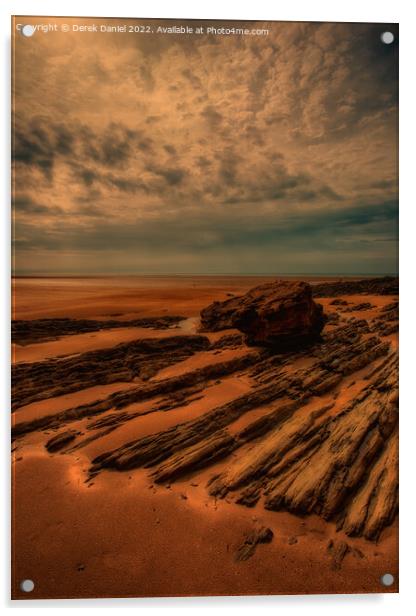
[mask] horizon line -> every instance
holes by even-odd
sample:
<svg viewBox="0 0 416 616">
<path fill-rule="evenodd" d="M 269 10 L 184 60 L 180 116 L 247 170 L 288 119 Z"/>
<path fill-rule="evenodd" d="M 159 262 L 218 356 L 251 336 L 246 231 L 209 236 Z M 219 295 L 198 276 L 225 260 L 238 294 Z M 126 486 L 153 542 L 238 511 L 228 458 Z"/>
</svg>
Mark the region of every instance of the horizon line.
<svg viewBox="0 0 416 616">
<path fill-rule="evenodd" d="M 208 273 L 175 273 L 162 272 L 158 273 L 88 273 L 88 274 L 74 273 L 11 273 L 11 278 L 103 278 L 107 277 L 116 278 L 139 277 L 211 277 L 227 277 L 231 276 L 236 277 L 248 277 L 252 276 L 271 277 L 281 276 L 290 277 L 300 276 L 311 277 L 327 276 L 328 277 L 355 277 L 359 276 L 370 277 L 399 277 L 399 272 L 381 272 L 377 273 L 371 272 L 316 272 L 312 273 L 302 272 L 291 273 L 283 272 L 266 273 L 264 272 L 242 273 L 224 272 L 218 273 L 214 272 Z"/>
</svg>

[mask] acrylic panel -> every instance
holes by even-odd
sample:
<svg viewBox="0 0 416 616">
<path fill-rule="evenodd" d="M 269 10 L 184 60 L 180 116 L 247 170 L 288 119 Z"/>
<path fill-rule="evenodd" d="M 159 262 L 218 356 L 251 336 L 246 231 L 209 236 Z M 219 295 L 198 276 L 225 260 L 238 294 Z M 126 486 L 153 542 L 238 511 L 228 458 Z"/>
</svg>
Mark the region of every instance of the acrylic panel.
<svg viewBox="0 0 416 616">
<path fill-rule="evenodd" d="M 12 18 L 12 213 L 13 221 L 12 403 L 12 596 L 16 599 L 398 592 L 398 154 L 398 24 L 228 21 L 21 16 Z"/>
</svg>

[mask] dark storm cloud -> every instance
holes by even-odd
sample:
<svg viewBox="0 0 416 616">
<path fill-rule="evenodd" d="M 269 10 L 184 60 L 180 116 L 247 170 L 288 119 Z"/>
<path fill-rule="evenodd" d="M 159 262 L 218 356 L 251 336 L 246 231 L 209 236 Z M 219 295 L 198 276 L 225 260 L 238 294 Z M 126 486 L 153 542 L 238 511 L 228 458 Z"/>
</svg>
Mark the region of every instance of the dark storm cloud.
<svg viewBox="0 0 416 616">
<path fill-rule="evenodd" d="M 13 153 L 13 160 L 28 167 L 39 168 L 49 181 L 53 180 L 54 165 L 57 160 L 71 168 L 74 179 L 87 188 L 100 183 L 116 187 L 121 191 L 132 192 L 146 187 L 144 183 L 137 178 L 126 178 L 122 172 L 118 177 L 108 172 L 107 169 L 122 169 L 134 156 L 137 151 L 148 154 L 152 152 L 152 139 L 142 131 L 134 131 L 122 125 L 111 124 L 96 131 L 85 125 L 62 126 L 50 124 L 47 119 L 38 119 L 25 130 L 17 129 Z M 180 170 L 161 169 L 158 174 L 164 176 L 169 184 L 180 182 Z M 170 145 L 170 154 L 175 153 L 174 147 Z"/>
<path fill-rule="evenodd" d="M 135 132 L 120 126 L 110 125 L 105 132 L 101 135 L 94 133 L 90 130 L 84 129 L 82 135 L 84 149 L 86 157 L 91 159 L 108 167 L 115 167 L 120 166 L 129 158 L 130 154 L 131 143 L 136 136 Z"/>
<path fill-rule="evenodd" d="M 98 181 L 100 176 L 95 172 L 90 169 L 86 168 L 83 169 L 78 167 L 75 172 L 75 170 L 74 169 L 75 174 L 81 181 L 86 187 L 88 187 L 92 186 L 94 182 Z"/>
<path fill-rule="evenodd" d="M 242 159 L 240 155 L 236 153 L 232 147 L 228 147 L 218 156 L 219 160 L 219 178 L 221 182 L 226 186 L 235 182 L 238 171 L 238 165 Z"/>
<path fill-rule="evenodd" d="M 256 126 L 250 125 L 246 127 L 245 132 L 246 137 L 255 145 L 259 146 L 263 146 L 265 142 L 264 139 L 261 129 L 260 131 Z"/>
<path fill-rule="evenodd" d="M 200 79 L 192 73 L 192 71 L 188 69 L 184 69 L 181 74 L 191 83 L 194 88 L 200 88 L 202 84 Z"/>
<path fill-rule="evenodd" d="M 215 129 L 222 123 L 223 117 L 221 113 L 211 105 L 205 107 L 201 113 L 201 116 L 205 119 L 208 124 L 210 128 Z"/>
<path fill-rule="evenodd" d="M 100 218 L 92 226 L 80 228 L 69 220 L 64 229 L 58 224 L 46 235 L 40 229 L 26 222 L 22 229 L 22 236 L 31 233 L 38 248 L 52 250 L 65 249 L 106 251 L 110 242 L 113 251 L 133 250 L 139 246 L 142 251 L 157 250 L 160 254 L 174 256 L 178 248 L 188 254 L 202 252 L 208 257 L 214 257 L 217 251 L 223 252 L 236 250 L 238 254 L 244 254 L 245 250 L 255 250 L 260 247 L 264 250 L 273 250 L 273 262 L 262 264 L 262 270 L 273 272 L 276 264 L 293 246 L 298 250 L 313 249 L 324 256 L 329 249 L 336 259 L 337 252 L 349 252 L 352 259 L 357 246 L 364 243 L 391 243 L 395 238 L 394 231 L 397 214 L 397 203 L 386 202 L 374 207 L 354 207 L 344 211 L 322 212 L 319 216 L 289 213 L 277 223 L 270 217 L 262 222 L 254 215 L 238 220 L 226 212 L 219 218 L 208 215 L 197 219 L 187 218 L 180 221 L 167 216 L 165 221 L 140 221 L 130 225 L 124 225 L 118 221 L 111 224 Z"/>
<path fill-rule="evenodd" d="M 163 146 L 165 150 L 168 154 L 175 155 L 177 154 L 177 150 L 176 149 L 173 145 L 167 144 L 166 144 Z"/>
<path fill-rule="evenodd" d="M 147 190 L 147 187 L 142 183 L 135 180 L 130 180 L 116 177 L 109 175 L 104 176 L 105 181 L 119 190 L 123 192 L 131 193 L 135 193 L 139 190 Z"/>
<path fill-rule="evenodd" d="M 20 214 L 38 215 L 41 214 L 60 214 L 63 212 L 60 208 L 53 205 L 45 205 L 37 202 L 33 200 L 30 196 L 26 195 L 17 195 L 13 200 L 13 206 L 17 215 Z"/>
<path fill-rule="evenodd" d="M 340 201 L 343 199 L 342 195 L 335 192 L 331 187 L 323 185 L 315 190 L 301 190 L 297 193 L 297 197 L 301 200 L 306 202 L 319 200 L 320 199 L 327 199 L 333 202 L 336 201 Z"/>
<path fill-rule="evenodd" d="M 198 156 L 196 163 L 199 167 L 204 168 L 211 166 L 212 162 L 213 161 L 208 160 L 205 156 Z"/>
<path fill-rule="evenodd" d="M 160 122 L 162 119 L 162 117 L 160 116 L 149 115 L 145 120 L 146 124 L 152 124 Z"/>
<path fill-rule="evenodd" d="M 370 184 L 371 188 L 382 189 L 392 189 L 397 190 L 398 186 L 398 179 L 393 179 L 395 180 L 383 180 L 375 182 L 374 182 Z"/>
<path fill-rule="evenodd" d="M 149 187 L 138 177 L 131 178 L 118 175 L 105 171 L 101 172 L 90 170 L 92 168 L 84 167 L 79 163 L 72 162 L 70 163 L 72 170 L 73 178 L 77 184 L 79 183 L 87 188 L 89 193 L 91 187 L 101 186 L 102 187 L 115 188 L 120 191 L 133 194 L 139 191 L 148 191 Z M 84 199 L 89 201 L 91 197 Z M 95 198 L 95 193 L 92 197 Z"/>
<path fill-rule="evenodd" d="M 36 118 L 30 121 L 27 127 L 21 128 L 17 126 L 14 132 L 14 139 L 12 151 L 12 159 L 17 162 L 29 166 L 34 166 L 40 169 L 48 179 L 51 179 L 55 160 L 58 155 L 67 156 L 72 153 L 73 143 L 73 136 L 68 130 L 66 126 L 61 124 L 52 124 L 46 119 Z"/>
<path fill-rule="evenodd" d="M 47 118 L 41 118 L 29 124 L 25 131 L 22 121 L 16 130 L 13 151 L 13 160 L 26 166 L 39 168 L 50 181 L 53 177 L 54 165 L 57 160 L 74 168 L 75 175 L 87 186 L 101 179 L 104 169 L 123 169 L 130 159 L 135 156 L 136 152 L 152 153 L 152 138 L 143 131 L 136 131 L 120 124 L 113 124 L 105 125 L 99 130 L 94 130 L 88 126 L 80 124 L 73 124 L 68 126 L 51 124 Z M 83 161 L 91 166 L 82 167 Z M 95 164 L 95 168 L 90 167 Z"/>
<path fill-rule="evenodd" d="M 172 186 L 177 185 L 181 183 L 185 175 L 184 170 L 180 168 L 162 168 L 152 167 L 152 171 L 158 175 L 164 178 L 168 184 Z"/>
</svg>

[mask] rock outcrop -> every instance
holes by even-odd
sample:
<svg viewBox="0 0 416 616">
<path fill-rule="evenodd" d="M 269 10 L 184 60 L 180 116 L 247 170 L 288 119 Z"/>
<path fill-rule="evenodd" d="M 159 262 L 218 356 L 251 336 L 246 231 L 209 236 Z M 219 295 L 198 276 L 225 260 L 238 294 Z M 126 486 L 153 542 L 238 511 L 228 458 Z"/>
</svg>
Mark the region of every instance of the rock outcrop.
<svg viewBox="0 0 416 616">
<path fill-rule="evenodd" d="M 208 493 L 216 498 L 232 498 L 238 503 L 253 508 L 261 499 L 264 507 L 271 511 L 283 510 L 302 515 L 313 513 L 333 522 L 349 536 L 363 536 L 376 541 L 382 530 L 392 522 L 397 512 L 397 378 L 396 353 L 391 350 L 390 343 L 370 334 L 366 320 L 355 320 L 324 334 L 322 343 L 307 350 L 279 354 L 265 353 L 247 370 L 254 383 L 250 391 L 197 417 L 158 432 L 128 442 L 93 459 L 89 472 L 90 479 L 104 470 L 124 471 L 140 467 L 149 468 L 152 482 L 169 484 L 225 460 L 227 464 L 216 470 L 208 481 Z M 360 390 L 354 392 L 352 375 L 363 369 L 367 370 Z M 293 369 L 293 365 L 307 356 L 313 361 L 309 366 Z M 250 421 L 250 411 L 262 408 L 264 413 Z M 231 428 L 245 416 L 249 420 L 238 430 Z M 317 404 L 317 396 L 328 394 L 321 406 Z M 338 398 L 340 386 L 347 392 Z"/>
<path fill-rule="evenodd" d="M 77 435 L 76 431 L 71 430 L 67 430 L 58 434 L 47 441 L 45 447 L 50 453 L 58 451 L 63 448 L 75 439 Z"/>
<path fill-rule="evenodd" d="M 12 434 L 15 449 L 42 439 L 50 455 L 68 454 L 82 449 L 94 441 L 94 453 L 85 480 L 90 486 L 100 473 L 130 471 L 137 468 L 146 468 L 153 487 L 192 480 L 206 483 L 208 497 L 254 508 L 281 511 L 301 516 L 312 514 L 334 523 L 344 538 L 330 540 L 328 551 L 334 571 L 341 567 L 344 558 L 361 557 L 354 543 L 356 536 L 377 542 L 396 516 L 398 508 L 398 371 L 395 332 L 398 326 L 398 301 L 395 297 L 369 303 L 353 295 L 326 302 L 331 320 L 316 343 L 279 353 L 279 348 L 247 349 L 239 332 L 231 331 L 210 338 L 191 334 L 161 338 L 147 338 L 70 356 L 14 365 Z M 47 404 L 34 410 L 21 408 L 35 401 L 48 401 L 102 383 L 130 383 L 130 387 L 80 402 L 70 397 L 54 409 Z M 222 324 L 251 302 L 264 295 L 258 288 L 245 296 L 212 305 L 208 311 L 221 313 Z M 235 556 L 238 561 L 251 557 L 258 544 L 272 540 L 271 530 L 260 526 L 246 535 Z M 181 365 L 180 371 L 156 375 L 164 366 Z M 263 297 L 255 316 L 260 330 L 262 311 L 267 301 Z M 311 307 L 310 288 L 306 285 L 306 308 Z M 152 413 L 151 429 L 140 427 Z M 117 429 L 115 441 L 105 437 Z M 270 290 L 270 302 L 276 307 L 277 301 Z M 287 544 L 294 545 L 297 537 L 290 537 Z M 198 353 L 195 364 L 187 360 Z M 331 291 L 336 296 L 335 282 Z"/>
<path fill-rule="evenodd" d="M 253 288 L 244 296 L 233 298 L 224 302 L 215 302 L 201 312 L 201 326 L 203 330 L 217 330 L 227 328 L 236 328 L 245 333 L 247 344 L 276 347 L 280 349 L 297 347 L 312 342 L 318 338 L 326 321 L 322 306 L 313 302 L 311 286 L 306 282 L 283 280 L 278 280 Z"/>
<path fill-rule="evenodd" d="M 113 319 L 105 320 L 78 319 L 64 318 L 47 318 L 32 320 L 12 320 L 11 334 L 12 342 L 21 345 L 26 345 L 41 342 L 56 340 L 64 336 L 94 332 L 112 329 L 136 327 L 140 328 L 159 329 L 175 328 L 186 317 L 178 316 L 170 316 L 167 315 L 159 317 L 153 317 L 130 320 L 117 320 Z"/>
<path fill-rule="evenodd" d="M 198 335 L 187 335 L 162 338 L 138 339 L 111 347 L 87 352 L 78 355 L 61 358 L 54 358 L 32 363 L 20 363 L 12 365 L 12 386 L 13 400 L 12 409 L 51 397 L 63 395 L 96 385 L 122 382 L 147 381 L 161 369 L 183 360 L 197 352 L 208 349 L 210 344 L 208 338 Z"/>
<path fill-rule="evenodd" d="M 398 295 L 399 291 L 399 282 L 398 277 L 386 276 L 377 278 L 370 278 L 358 280 L 353 279 L 349 280 L 341 280 L 332 282 L 325 282 L 317 284 L 312 287 L 314 297 L 337 297 L 343 295 Z"/>
</svg>

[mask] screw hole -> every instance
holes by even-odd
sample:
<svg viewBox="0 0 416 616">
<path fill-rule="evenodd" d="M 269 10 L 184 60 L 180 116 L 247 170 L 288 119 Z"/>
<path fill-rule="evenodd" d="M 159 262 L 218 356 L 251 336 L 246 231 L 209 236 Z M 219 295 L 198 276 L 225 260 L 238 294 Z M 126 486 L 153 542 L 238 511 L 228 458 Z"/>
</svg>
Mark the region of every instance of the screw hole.
<svg viewBox="0 0 416 616">
<path fill-rule="evenodd" d="M 28 24 L 27 24 L 23 26 L 21 30 L 22 35 L 26 37 L 30 37 L 34 35 L 35 29 L 32 25 Z"/>
<path fill-rule="evenodd" d="M 394 582 L 394 577 L 392 574 L 386 573 L 381 577 L 381 581 L 382 585 L 387 586 L 391 586 Z"/>
<path fill-rule="evenodd" d="M 385 44 L 389 45 L 389 44 L 393 43 L 394 39 L 395 38 L 393 33 L 389 31 L 386 31 L 382 33 L 380 37 L 382 42 Z"/>
<path fill-rule="evenodd" d="M 24 592 L 28 592 L 26 593 L 32 592 L 35 586 L 33 580 L 29 579 L 24 579 L 20 584 L 20 589 Z"/>
</svg>

